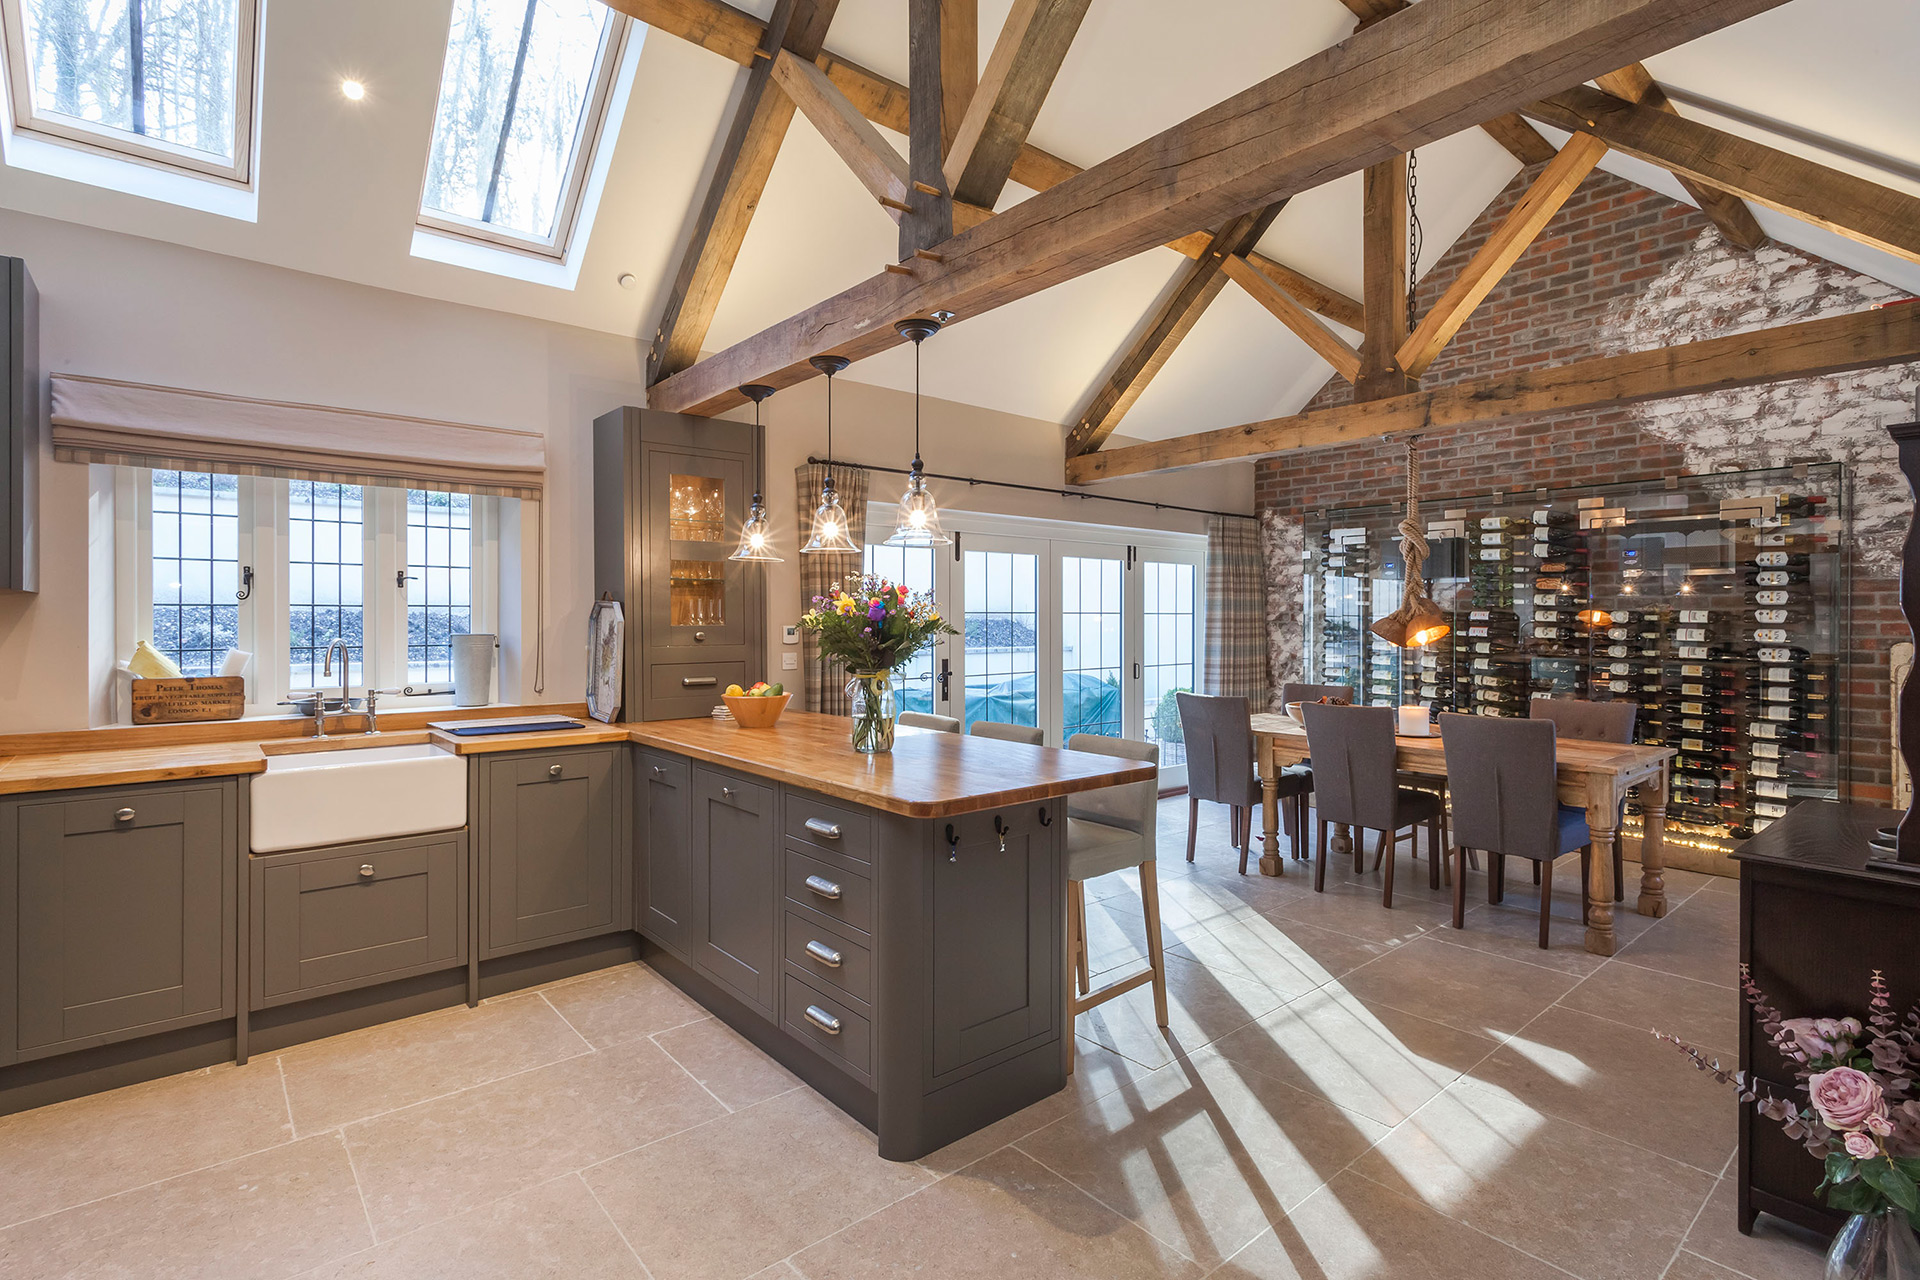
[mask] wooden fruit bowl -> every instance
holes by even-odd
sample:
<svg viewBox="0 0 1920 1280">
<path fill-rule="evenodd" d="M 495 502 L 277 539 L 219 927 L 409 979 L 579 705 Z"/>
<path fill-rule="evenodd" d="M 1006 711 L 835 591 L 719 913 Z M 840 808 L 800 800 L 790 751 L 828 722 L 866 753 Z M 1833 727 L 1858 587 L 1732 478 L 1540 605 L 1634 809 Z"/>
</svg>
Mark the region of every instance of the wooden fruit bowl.
<svg viewBox="0 0 1920 1280">
<path fill-rule="evenodd" d="M 771 728 L 776 724 L 793 695 L 788 692 L 775 696 L 723 695 L 723 700 L 740 726 L 744 728 L 755 729 Z"/>
</svg>

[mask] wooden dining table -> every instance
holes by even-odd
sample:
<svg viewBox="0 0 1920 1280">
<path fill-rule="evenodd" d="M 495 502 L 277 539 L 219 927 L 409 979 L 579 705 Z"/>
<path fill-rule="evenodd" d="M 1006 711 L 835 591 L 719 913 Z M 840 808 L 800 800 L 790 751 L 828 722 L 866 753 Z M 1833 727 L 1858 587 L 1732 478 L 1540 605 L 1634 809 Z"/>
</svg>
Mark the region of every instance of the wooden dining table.
<svg viewBox="0 0 1920 1280">
<path fill-rule="evenodd" d="M 1562 738 L 1557 741 L 1558 799 L 1585 810 L 1593 846 L 1588 878 L 1589 903 L 1585 944 L 1588 952 L 1612 956 L 1618 946 L 1614 926 L 1613 852 L 1622 801 L 1631 790 L 1640 803 L 1642 827 L 1639 855 L 1642 870 L 1637 909 L 1642 916 L 1661 917 L 1667 913 L 1662 846 L 1671 759 L 1677 754 L 1672 748 L 1634 744 L 1617 744 Z M 1258 864 L 1262 875 L 1284 875 L 1280 846 L 1278 780 L 1281 769 L 1309 758 L 1306 731 L 1283 713 L 1259 713 L 1250 717 L 1256 741 L 1256 767 L 1263 785 L 1264 850 Z M 1437 731 L 1430 737 L 1396 736 L 1397 766 L 1404 772 L 1434 776 L 1445 775 L 1445 751 Z M 1335 825 L 1328 856 L 1350 853 L 1351 837 L 1344 824 Z"/>
</svg>

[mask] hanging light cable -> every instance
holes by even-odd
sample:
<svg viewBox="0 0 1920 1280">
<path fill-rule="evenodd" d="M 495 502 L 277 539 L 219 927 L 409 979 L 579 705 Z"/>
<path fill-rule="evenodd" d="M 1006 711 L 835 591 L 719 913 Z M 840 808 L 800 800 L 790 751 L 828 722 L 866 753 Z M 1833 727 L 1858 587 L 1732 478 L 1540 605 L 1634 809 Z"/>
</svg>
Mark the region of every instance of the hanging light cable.
<svg viewBox="0 0 1920 1280">
<path fill-rule="evenodd" d="M 950 545 L 952 540 L 942 529 L 937 505 L 925 486 L 924 470 L 920 452 L 920 410 L 921 406 L 920 355 L 922 341 L 939 331 L 941 325 L 938 319 L 917 317 L 896 322 L 896 332 L 914 343 L 915 378 L 914 399 L 914 452 L 906 490 L 899 504 L 896 530 L 886 541 L 886 545 L 905 547 L 929 547 L 937 545 Z"/>
<path fill-rule="evenodd" d="M 738 548 L 728 559 L 736 561 L 771 563 L 783 562 L 783 558 L 773 554 L 770 545 L 770 523 L 761 492 L 757 491 L 752 494 L 752 500 Z M 756 435 L 761 425 L 761 403 L 775 392 L 775 388 L 764 384 L 750 384 L 739 387 L 740 392 L 755 403 L 755 417 Z"/>
<path fill-rule="evenodd" d="M 1451 630 L 1447 617 L 1428 596 L 1422 568 L 1430 550 L 1419 517 L 1418 492 L 1419 472 L 1416 451 L 1418 436 L 1411 436 L 1407 443 L 1407 484 L 1406 511 L 1398 526 L 1401 537 L 1401 549 L 1405 564 L 1404 588 L 1400 605 L 1394 612 L 1374 622 L 1369 628 L 1370 632 L 1398 647 L 1417 647 L 1445 637 Z"/>
<path fill-rule="evenodd" d="M 851 542 L 847 517 L 836 494 L 831 472 L 832 450 L 832 377 L 852 363 L 847 358 L 833 355 L 818 355 L 810 358 L 809 363 L 827 378 L 827 445 L 828 465 L 821 491 L 821 502 L 815 513 L 811 538 L 801 549 L 802 554 L 821 553 L 858 554 L 860 549 Z"/>
</svg>

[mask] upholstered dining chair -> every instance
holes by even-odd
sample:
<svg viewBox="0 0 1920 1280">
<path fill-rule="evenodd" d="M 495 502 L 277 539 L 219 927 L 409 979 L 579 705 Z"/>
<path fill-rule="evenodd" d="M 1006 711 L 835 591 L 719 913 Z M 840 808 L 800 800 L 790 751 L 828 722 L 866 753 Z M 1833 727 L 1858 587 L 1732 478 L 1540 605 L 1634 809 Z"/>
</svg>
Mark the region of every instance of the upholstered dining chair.
<svg viewBox="0 0 1920 1280">
<path fill-rule="evenodd" d="M 1634 740 L 1638 704 L 1628 701 L 1594 701 L 1567 699 L 1533 698 L 1529 705 L 1529 718 L 1553 721 L 1557 737 L 1606 743 L 1631 744 Z M 1612 852 L 1614 893 L 1616 902 L 1624 899 L 1624 855 L 1621 843 L 1616 834 Z M 1625 799 L 1622 795 L 1621 814 L 1616 815 L 1615 829 L 1617 834 L 1624 811 Z"/>
<path fill-rule="evenodd" d="M 898 725 L 956 734 L 960 733 L 960 722 L 957 718 L 917 712 L 903 712 L 898 715 L 897 720 Z"/>
<path fill-rule="evenodd" d="M 1179 692 L 1175 695 L 1187 757 L 1189 808 L 1187 861 L 1194 862 L 1199 805 L 1202 800 L 1228 804 L 1232 844 L 1240 851 L 1239 874 L 1247 874 L 1254 811 L 1262 804 L 1262 788 L 1255 772 L 1254 743 L 1248 698 Z M 1280 800 L 1295 807 L 1294 844 L 1298 854 L 1303 840 L 1305 818 L 1299 810 L 1310 787 L 1311 772 L 1292 767 L 1278 776 Z"/>
<path fill-rule="evenodd" d="M 1283 682 L 1280 691 L 1280 705 L 1284 708 L 1290 702 L 1326 701 L 1350 705 L 1355 701 L 1355 687 L 1348 685 L 1314 684 Z M 1283 810 L 1287 834 L 1293 839 L 1293 855 L 1296 861 L 1306 861 L 1305 825 L 1310 799 L 1303 797 Z M 1311 762 L 1307 761 L 1293 767 L 1293 771 L 1305 777 L 1311 792 Z"/>
<path fill-rule="evenodd" d="M 1043 745 L 1044 733 L 1040 727 L 977 720 L 968 730 L 970 736 L 1020 742 L 1038 746 Z"/>
<path fill-rule="evenodd" d="M 1309 701 L 1301 707 L 1312 759 L 1316 830 L 1315 891 L 1323 893 L 1328 853 L 1327 828 L 1330 821 L 1355 827 L 1355 864 L 1359 864 L 1363 829 L 1380 832 L 1375 865 L 1384 862 L 1383 907 L 1392 907 L 1395 856 L 1402 830 L 1417 842 L 1418 826 L 1427 825 L 1432 849 L 1440 849 L 1440 800 L 1431 793 L 1401 786 L 1396 766 L 1395 713 L 1392 708 L 1344 706 Z M 1430 869 L 1431 883 L 1438 888 L 1440 859 L 1435 856 Z"/>
<path fill-rule="evenodd" d="M 1064 1051 L 1069 1071 L 1073 1060 L 1073 1018 L 1149 982 L 1152 986 L 1157 1025 L 1168 1025 L 1166 973 L 1162 940 L 1156 869 L 1158 779 L 1156 775 L 1141 781 L 1071 795 L 1067 808 L 1068 950 L 1074 988 L 1067 996 L 1068 1025 Z M 1087 942 L 1085 881 L 1137 866 L 1145 921 L 1148 967 L 1096 990 L 1091 990 Z M 1089 734 L 1075 734 L 1067 740 L 1067 749 L 1159 764 L 1158 744 Z"/>
</svg>

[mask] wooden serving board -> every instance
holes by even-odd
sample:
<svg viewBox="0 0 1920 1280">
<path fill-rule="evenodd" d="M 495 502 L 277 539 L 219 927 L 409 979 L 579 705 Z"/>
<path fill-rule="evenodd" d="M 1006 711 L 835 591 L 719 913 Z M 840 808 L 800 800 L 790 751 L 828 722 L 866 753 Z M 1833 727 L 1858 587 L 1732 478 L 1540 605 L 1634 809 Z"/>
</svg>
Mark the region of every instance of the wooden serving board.
<svg viewBox="0 0 1920 1280">
<path fill-rule="evenodd" d="M 186 677 L 174 679 L 134 679 L 131 685 L 134 724 L 166 724 L 240 719 L 244 712 L 244 676 L 225 677 Z"/>
</svg>

